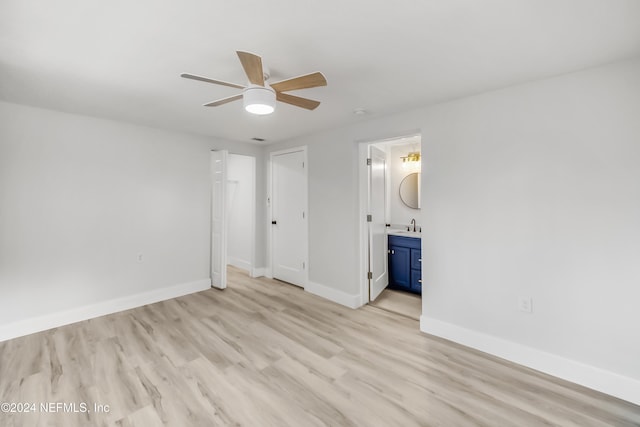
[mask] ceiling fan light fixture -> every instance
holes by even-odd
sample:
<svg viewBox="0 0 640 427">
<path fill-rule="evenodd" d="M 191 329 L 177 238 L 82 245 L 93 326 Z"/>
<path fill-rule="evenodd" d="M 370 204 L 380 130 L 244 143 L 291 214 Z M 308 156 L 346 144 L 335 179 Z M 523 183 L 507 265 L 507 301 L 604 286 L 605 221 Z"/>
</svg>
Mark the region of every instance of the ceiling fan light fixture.
<svg viewBox="0 0 640 427">
<path fill-rule="evenodd" d="M 258 115 L 265 115 L 273 113 L 275 109 L 276 99 L 276 93 L 271 87 L 265 86 L 252 85 L 243 90 L 243 102 L 245 110 L 250 113 Z"/>
<path fill-rule="evenodd" d="M 243 99 L 244 109 L 251 114 L 264 115 L 274 113 L 276 101 L 282 102 L 297 107 L 309 110 L 314 110 L 320 105 L 318 101 L 285 93 L 301 89 L 313 88 L 327 85 L 326 79 L 322 73 L 316 72 L 271 83 L 267 83 L 270 74 L 263 66 L 261 57 L 250 52 L 236 51 L 239 59 L 249 82 L 247 86 L 188 73 L 182 73 L 181 77 L 224 86 L 242 89 L 242 93 L 230 96 L 203 104 L 206 107 L 218 107 L 237 100 Z"/>
</svg>

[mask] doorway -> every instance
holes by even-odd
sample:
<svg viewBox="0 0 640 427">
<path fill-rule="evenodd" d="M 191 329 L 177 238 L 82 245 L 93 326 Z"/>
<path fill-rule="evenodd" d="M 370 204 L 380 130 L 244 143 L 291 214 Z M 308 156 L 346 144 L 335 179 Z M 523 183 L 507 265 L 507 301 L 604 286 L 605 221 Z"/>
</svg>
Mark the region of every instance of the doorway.
<svg viewBox="0 0 640 427">
<path fill-rule="evenodd" d="M 308 201 L 307 172 L 307 154 L 306 147 L 300 147 L 271 153 L 270 160 L 270 206 L 271 210 L 270 239 L 271 271 L 272 277 L 304 288 L 308 279 L 307 269 L 308 261 L 308 244 L 307 205 Z"/>
<path fill-rule="evenodd" d="M 361 224 L 360 228 L 361 266 L 362 275 L 361 290 L 362 304 L 369 304 L 413 318 L 417 318 L 421 312 L 421 259 L 420 255 L 421 241 L 420 206 L 421 138 L 420 133 L 388 139 L 362 142 L 359 147 L 360 200 Z M 390 236 L 399 235 L 402 239 L 411 238 L 411 246 L 416 248 L 410 257 L 392 259 L 393 253 L 400 254 L 396 247 L 388 247 Z M 413 189 L 415 195 L 410 199 L 408 193 L 409 182 L 417 182 Z M 395 271 L 389 270 L 391 260 Z M 397 267 L 406 264 L 406 269 Z M 402 270 L 402 277 L 397 273 Z"/>
<path fill-rule="evenodd" d="M 255 268 L 255 211 L 256 161 L 255 157 L 229 153 L 225 150 L 211 151 L 211 183 L 212 187 L 211 220 L 211 278 L 213 287 L 224 289 L 227 285 L 227 270 L 229 266 L 236 269 L 245 270 L 250 276 Z"/>
<path fill-rule="evenodd" d="M 227 192 L 226 198 L 228 217 L 228 224 L 227 265 L 246 271 L 250 276 L 253 272 L 255 256 L 254 251 L 255 221 L 255 175 L 256 161 L 255 157 L 230 153 L 228 157 Z"/>
</svg>

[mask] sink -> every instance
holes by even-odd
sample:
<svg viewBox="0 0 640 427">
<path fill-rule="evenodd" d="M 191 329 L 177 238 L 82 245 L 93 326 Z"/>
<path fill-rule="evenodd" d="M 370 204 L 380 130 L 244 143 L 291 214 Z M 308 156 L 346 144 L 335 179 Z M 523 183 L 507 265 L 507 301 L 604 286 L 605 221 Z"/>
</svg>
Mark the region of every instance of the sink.
<svg viewBox="0 0 640 427">
<path fill-rule="evenodd" d="M 404 230 L 398 230 L 388 229 L 387 232 L 388 235 L 396 235 L 400 236 L 417 238 L 421 238 L 421 234 L 420 232 L 416 232 Z"/>
</svg>

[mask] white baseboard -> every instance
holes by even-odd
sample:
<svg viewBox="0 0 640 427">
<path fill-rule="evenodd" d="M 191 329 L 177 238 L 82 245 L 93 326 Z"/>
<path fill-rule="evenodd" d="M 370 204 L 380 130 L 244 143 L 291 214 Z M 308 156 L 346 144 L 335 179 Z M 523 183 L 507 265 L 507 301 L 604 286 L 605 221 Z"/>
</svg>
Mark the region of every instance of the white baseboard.
<svg viewBox="0 0 640 427">
<path fill-rule="evenodd" d="M 304 288 L 305 291 L 351 308 L 357 308 L 361 306 L 360 296 L 358 293 L 353 295 L 331 288 L 324 285 L 308 281 Z"/>
<path fill-rule="evenodd" d="M 238 258 L 232 257 L 228 257 L 227 262 L 228 264 L 243 270 L 248 271 L 252 271 L 252 267 L 251 262 Z"/>
<path fill-rule="evenodd" d="M 267 268 L 263 267 L 259 267 L 261 268 L 254 268 L 251 270 L 250 276 L 253 278 L 262 277 L 267 276 Z"/>
<path fill-rule="evenodd" d="M 176 285 L 101 302 L 60 312 L 53 313 L 6 324 L 0 326 L 0 342 L 65 325 L 126 310 L 161 301 L 205 290 L 211 287 L 211 279 L 203 279 L 195 281 Z"/>
<path fill-rule="evenodd" d="M 425 316 L 420 317 L 420 331 L 437 336 L 482 351 L 507 360 L 595 390 L 636 404 L 640 406 L 640 381 L 534 348 L 445 322 Z"/>
<path fill-rule="evenodd" d="M 263 267 L 259 268 L 254 268 L 252 277 L 267 277 L 265 278 L 273 279 L 272 270 L 270 267 Z"/>
</svg>

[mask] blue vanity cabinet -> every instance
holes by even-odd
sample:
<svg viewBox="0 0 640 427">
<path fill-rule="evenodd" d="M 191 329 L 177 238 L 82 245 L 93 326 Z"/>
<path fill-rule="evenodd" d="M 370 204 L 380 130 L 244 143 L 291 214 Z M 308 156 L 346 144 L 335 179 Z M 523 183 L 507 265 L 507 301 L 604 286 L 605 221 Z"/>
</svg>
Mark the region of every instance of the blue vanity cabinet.
<svg viewBox="0 0 640 427">
<path fill-rule="evenodd" d="M 411 285 L 411 280 L 409 268 L 410 260 L 410 248 L 397 245 L 392 246 L 390 241 L 388 253 L 389 283 L 392 286 L 405 289 L 410 289 Z"/>
<path fill-rule="evenodd" d="M 389 287 L 416 293 L 421 293 L 421 240 L 417 238 L 392 235 L 388 235 L 388 260 L 389 282 Z"/>
<path fill-rule="evenodd" d="M 421 283 L 422 285 L 421 268 L 422 260 L 421 249 L 411 249 L 411 291 L 418 293 L 421 293 Z"/>
<path fill-rule="evenodd" d="M 421 270 L 416 270 L 412 269 L 411 272 L 411 287 L 410 291 L 416 293 L 421 293 L 421 281 L 422 283 L 421 274 Z"/>
</svg>

